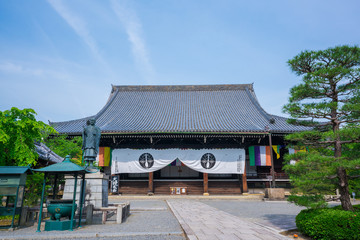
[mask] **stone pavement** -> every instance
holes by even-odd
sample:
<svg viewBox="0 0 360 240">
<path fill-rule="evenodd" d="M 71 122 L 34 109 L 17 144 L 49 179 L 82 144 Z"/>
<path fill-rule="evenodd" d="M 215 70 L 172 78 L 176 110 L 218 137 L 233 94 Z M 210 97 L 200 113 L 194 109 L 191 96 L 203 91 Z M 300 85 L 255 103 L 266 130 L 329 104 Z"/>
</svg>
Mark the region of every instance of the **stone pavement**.
<svg viewBox="0 0 360 240">
<path fill-rule="evenodd" d="M 131 214 L 123 224 L 115 224 L 115 216 L 111 217 L 105 225 L 99 224 L 85 225 L 81 228 L 77 228 L 72 231 L 48 231 L 36 232 L 37 224 L 33 226 L 20 228 L 14 231 L 0 230 L 0 239 L 18 240 L 21 239 L 50 239 L 54 240 L 59 239 L 76 239 L 83 240 L 102 239 L 143 240 L 162 240 L 166 239 L 171 240 L 186 240 L 186 237 L 183 232 L 180 225 L 168 207 L 165 201 L 161 200 L 153 200 L 150 198 L 139 200 L 135 198 L 132 200 L 128 199 L 125 201 L 130 201 L 131 207 Z M 121 202 L 122 198 L 112 199 L 112 202 Z"/>
<path fill-rule="evenodd" d="M 248 240 L 265 240 L 288 239 L 287 237 L 281 235 L 274 229 L 251 222 L 243 220 L 235 216 L 195 200 L 181 199 L 171 199 L 166 201 L 186 233 L 189 240 L 201 239 L 208 240 L 216 240 L 223 239 L 229 240 L 233 239 Z"/>
<path fill-rule="evenodd" d="M 36 232 L 36 226 L 21 228 L 12 232 L 6 231 L 0 231 L 0 239 L 83 239 L 90 240 L 94 239 L 151 240 L 160 240 L 167 239 L 171 240 L 202 239 L 244 239 L 248 240 L 259 239 L 290 239 L 277 233 L 284 230 L 284 223 L 291 227 L 294 222 L 294 216 L 301 210 L 285 202 L 272 203 L 262 202 L 257 194 L 250 196 L 180 196 L 176 197 L 172 196 L 110 196 L 109 199 L 111 203 L 130 202 L 131 206 L 131 215 L 123 224 L 116 224 L 113 218 L 104 225 L 95 224 L 91 225 L 86 225 L 71 232 L 67 231 Z M 277 221 L 281 222 L 280 226 Z M 183 229 L 187 235 L 184 234 Z"/>
<path fill-rule="evenodd" d="M 306 208 L 300 207 L 286 201 L 250 201 L 228 200 L 218 200 L 199 200 L 203 203 L 233 215 L 247 221 L 253 222 L 273 228 L 281 232 L 296 229 L 296 225 L 295 221 L 296 215 L 302 210 Z"/>
</svg>

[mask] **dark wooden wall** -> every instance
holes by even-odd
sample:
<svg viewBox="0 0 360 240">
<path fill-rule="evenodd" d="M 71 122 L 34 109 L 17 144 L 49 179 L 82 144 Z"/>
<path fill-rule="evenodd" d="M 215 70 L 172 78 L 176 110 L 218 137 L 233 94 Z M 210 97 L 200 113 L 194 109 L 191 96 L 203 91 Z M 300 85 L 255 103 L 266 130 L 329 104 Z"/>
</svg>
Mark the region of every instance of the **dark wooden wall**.
<svg viewBox="0 0 360 240">
<path fill-rule="evenodd" d="M 204 192 L 204 188 L 203 181 L 154 181 L 154 194 L 170 195 L 170 187 L 187 187 L 187 195 L 202 195 Z M 220 194 L 241 194 L 241 186 L 239 181 L 208 181 L 208 192 L 215 195 Z M 148 194 L 148 181 L 121 181 L 120 179 L 119 193 L 124 194 Z"/>
</svg>

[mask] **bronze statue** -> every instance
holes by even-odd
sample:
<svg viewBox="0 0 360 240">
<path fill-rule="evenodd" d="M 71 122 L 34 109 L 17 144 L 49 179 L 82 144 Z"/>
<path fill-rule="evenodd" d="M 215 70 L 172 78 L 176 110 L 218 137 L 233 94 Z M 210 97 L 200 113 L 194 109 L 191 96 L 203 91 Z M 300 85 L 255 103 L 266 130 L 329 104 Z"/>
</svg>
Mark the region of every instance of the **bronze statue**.
<svg viewBox="0 0 360 240">
<path fill-rule="evenodd" d="M 99 151 L 99 147 L 101 132 L 100 128 L 96 126 L 95 125 L 96 120 L 93 118 L 87 121 L 87 126 L 84 128 L 82 136 L 83 138 L 83 144 L 82 146 L 84 159 L 86 163 L 86 167 L 94 168 L 93 167 L 93 163 L 96 159 L 96 157 Z"/>
</svg>

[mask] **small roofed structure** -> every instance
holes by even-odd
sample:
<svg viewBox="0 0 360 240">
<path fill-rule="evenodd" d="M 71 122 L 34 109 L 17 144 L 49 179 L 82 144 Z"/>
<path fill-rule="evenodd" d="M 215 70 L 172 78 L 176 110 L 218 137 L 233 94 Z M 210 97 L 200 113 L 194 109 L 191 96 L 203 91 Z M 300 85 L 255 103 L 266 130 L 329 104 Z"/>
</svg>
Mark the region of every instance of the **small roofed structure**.
<svg viewBox="0 0 360 240">
<path fill-rule="evenodd" d="M 15 215 L 19 215 L 18 219 L 17 226 L 19 226 L 20 222 L 23 203 L 24 197 L 27 174 L 32 174 L 32 171 L 29 166 L 0 166 L 0 196 L 6 197 L 6 206 L 0 206 L 0 216 L 12 216 L 11 224 L 7 226 L 1 226 L 1 228 L 13 228 L 14 226 Z M 15 197 L 14 202 L 11 203 L 10 200 L 11 197 Z"/>
<path fill-rule="evenodd" d="M 44 199 L 44 194 L 45 190 L 46 180 L 49 175 L 55 175 L 55 181 L 53 190 L 54 192 L 53 197 L 55 201 L 56 184 L 59 175 L 73 175 L 75 179 L 74 186 L 74 191 L 73 198 L 71 202 L 71 213 L 70 220 L 60 221 L 61 215 L 52 216 L 52 220 L 46 221 L 45 226 L 45 231 L 58 230 L 68 230 L 72 231 L 75 226 L 76 220 L 74 220 L 74 216 L 76 209 L 76 196 L 77 180 L 79 175 L 82 179 L 80 193 L 80 198 L 79 202 L 80 208 L 79 221 L 78 226 L 81 227 L 81 222 L 82 210 L 84 201 L 85 181 L 85 173 L 91 173 L 87 169 L 76 164 L 70 161 L 70 156 L 68 155 L 62 162 L 55 164 L 39 169 L 33 170 L 35 171 L 44 173 L 44 177 L 40 208 L 39 219 L 38 225 L 37 232 L 40 232 L 40 228 L 41 224 L 42 214 Z M 61 208 L 65 207 L 69 207 L 69 199 L 67 202 L 63 201 L 57 209 L 56 212 L 61 214 Z M 59 201 L 56 202 L 59 204 Z"/>
</svg>

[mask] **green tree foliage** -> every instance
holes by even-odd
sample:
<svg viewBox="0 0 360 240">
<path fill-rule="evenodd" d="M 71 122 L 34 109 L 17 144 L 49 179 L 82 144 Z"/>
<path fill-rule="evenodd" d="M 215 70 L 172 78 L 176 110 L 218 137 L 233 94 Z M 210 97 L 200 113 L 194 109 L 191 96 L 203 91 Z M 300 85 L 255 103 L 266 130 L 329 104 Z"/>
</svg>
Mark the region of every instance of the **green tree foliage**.
<svg viewBox="0 0 360 240">
<path fill-rule="evenodd" d="M 40 203 L 40 199 L 42 192 L 42 188 L 44 176 L 44 173 L 35 172 L 31 175 L 28 175 L 26 181 L 26 190 L 24 200 L 24 205 L 27 206 L 36 206 Z M 46 189 L 49 189 L 50 185 L 49 187 L 47 184 Z M 47 191 L 45 191 L 46 196 L 47 195 Z"/>
<path fill-rule="evenodd" d="M 0 165 L 5 166 L 20 166 L 35 165 L 37 161 L 38 156 L 35 150 L 35 141 L 42 141 L 42 132 L 46 131 L 52 133 L 56 132 L 53 128 L 40 121 L 37 121 L 35 117 L 36 113 L 33 109 L 25 109 L 21 110 L 14 107 L 10 110 L 0 111 Z"/>
<path fill-rule="evenodd" d="M 35 149 L 35 141 L 41 142 L 44 132 L 55 134 L 56 132 L 53 128 L 40 121 L 37 121 L 35 117 L 37 113 L 32 109 L 25 109 L 21 110 L 15 107 L 0 113 L 0 166 L 23 166 L 32 165 L 33 167 L 37 164 L 38 156 Z M 35 173 L 27 177 L 27 190 L 25 194 L 25 205 L 29 205 L 31 206 L 36 205 L 41 194 L 43 177 L 43 173 Z"/>
<path fill-rule="evenodd" d="M 72 159 L 80 159 L 81 161 L 82 155 L 82 137 L 78 136 L 71 138 L 68 136 L 63 134 L 59 135 L 60 134 L 56 135 L 53 135 L 48 137 L 44 140 L 46 145 L 53 151 L 57 154 L 62 157 L 64 157 L 69 154 Z"/>
<path fill-rule="evenodd" d="M 291 89 L 289 103 L 284 106 L 283 110 L 290 114 L 292 118 L 289 122 L 295 124 L 314 127 L 312 131 L 290 134 L 286 139 L 309 147 L 310 151 L 306 153 L 298 153 L 292 156 L 288 156 L 287 160 L 296 159 L 297 163 L 293 165 L 286 165 L 284 168 L 289 175 L 296 190 L 309 195 L 334 193 L 335 189 L 339 189 L 341 203 L 344 210 L 353 210 L 349 195 L 349 180 L 356 175 L 360 165 L 359 149 L 360 135 L 359 119 L 360 113 L 360 47 L 340 46 L 321 51 L 305 51 L 288 61 L 291 70 L 302 77 L 302 82 Z"/>
</svg>

